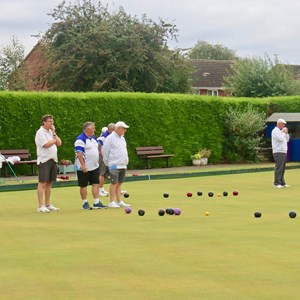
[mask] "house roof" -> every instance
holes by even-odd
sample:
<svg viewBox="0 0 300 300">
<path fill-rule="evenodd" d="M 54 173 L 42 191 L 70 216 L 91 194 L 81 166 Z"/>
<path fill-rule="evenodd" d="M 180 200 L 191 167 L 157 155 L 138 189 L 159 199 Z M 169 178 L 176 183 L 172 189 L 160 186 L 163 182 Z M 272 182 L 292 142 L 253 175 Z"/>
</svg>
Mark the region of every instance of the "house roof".
<svg viewBox="0 0 300 300">
<path fill-rule="evenodd" d="M 189 59 L 188 62 L 193 68 L 195 71 L 192 76 L 193 81 L 192 85 L 193 87 L 212 88 L 222 88 L 224 85 L 224 76 L 230 75 L 231 66 L 234 61 L 232 60 L 213 60 L 193 59 Z"/>
<path fill-rule="evenodd" d="M 300 122 L 300 113 L 273 113 L 266 121 L 267 123 L 271 123 L 275 122 L 276 123 L 279 118 L 280 118 L 284 119 L 287 123 L 292 122 Z"/>
</svg>

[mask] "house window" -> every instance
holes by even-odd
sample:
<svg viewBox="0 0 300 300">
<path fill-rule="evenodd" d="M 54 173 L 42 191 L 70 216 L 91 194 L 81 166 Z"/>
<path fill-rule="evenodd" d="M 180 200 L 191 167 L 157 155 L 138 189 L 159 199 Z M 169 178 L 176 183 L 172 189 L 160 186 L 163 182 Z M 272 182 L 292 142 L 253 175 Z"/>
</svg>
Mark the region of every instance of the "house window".
<svg viewBox="0 0 300 300">
<path fill-rule="evenodd" d="M 218 96 L 218 90 L 207 90 L 207 95 L 210 96 Z"/>
</svg>

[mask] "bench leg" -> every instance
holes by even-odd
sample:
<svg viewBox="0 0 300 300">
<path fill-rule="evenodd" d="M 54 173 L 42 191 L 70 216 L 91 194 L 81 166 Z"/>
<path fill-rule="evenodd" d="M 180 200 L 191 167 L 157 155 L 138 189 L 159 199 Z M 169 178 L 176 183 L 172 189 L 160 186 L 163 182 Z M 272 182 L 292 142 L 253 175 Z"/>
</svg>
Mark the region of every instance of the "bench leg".
<svg viewBox="0 0 300 300">
<path fill-rule="evenodd" d="M 147 165 L 149 169 L 151 168 L 150 161 L 150 159 L 147 159 Z"/>
<path fill-rule="evenodd" d="M 169 158 L 166 158 L 167 167 L 170 167 Z"/>
</svg>

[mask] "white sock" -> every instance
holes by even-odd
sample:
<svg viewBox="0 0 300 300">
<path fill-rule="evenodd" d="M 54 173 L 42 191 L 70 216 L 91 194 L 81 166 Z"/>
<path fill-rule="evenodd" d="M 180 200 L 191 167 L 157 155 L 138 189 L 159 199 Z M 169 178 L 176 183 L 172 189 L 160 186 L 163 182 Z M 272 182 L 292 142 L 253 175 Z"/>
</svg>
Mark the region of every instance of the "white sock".
<svg viewBox="0 0 300 300">
<path fill-rule="evenodd" d="M 95 200 L 94 198 L 94 204 L 96 204 L 100 202 L 99 199 L 100 198 L 96 198 Z"/>
<path fill-rule="evenodd" d="M 83 203 L 85 203 L 89 201 L 87 199 L 83 199 Z"/>
</svg>

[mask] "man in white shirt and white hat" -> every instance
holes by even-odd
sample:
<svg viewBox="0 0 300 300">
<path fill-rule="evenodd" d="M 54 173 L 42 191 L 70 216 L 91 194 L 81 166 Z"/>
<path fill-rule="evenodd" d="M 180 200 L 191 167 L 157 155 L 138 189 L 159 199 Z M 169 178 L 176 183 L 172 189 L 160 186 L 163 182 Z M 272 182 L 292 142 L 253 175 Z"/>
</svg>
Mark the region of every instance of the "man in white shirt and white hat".
<svg viewBox="0 0 300 300">
<path fill-rule="evenodd" d="M 102 154 L 104 163 L 108 167 L 110 175 L 110 189 L 109 187 L 110 201 L 108 207 L 113 208 L 125 207 L 130 205 L 123 202 L 121 198 L 121 186 L 124 181 L 127 167 L 129 161 L 126 141 L 124 137 L 126 130 L 130 127 L 123 122 L 124 121 L 120 121 L 115 124 L 115 130 L 109 135 L 108 135 L 102 148 Z"/>
<path fill-rule="evenodd" d="M 288 128 L 284 126 L 288 123 L 283 119 L 279 118 L 277 122 L 277 126 L 272 130 L 271 138 L 272 142 L 272 148 L 273 156 L 275 161 L 274 182 L 274 187 L 279 188 L 290 187 L 286 183 L 284 177 L 286 163 L 287 155 L 287 148 L 288 150 L 287 144 L 289 140 Z"/>
</svg>

